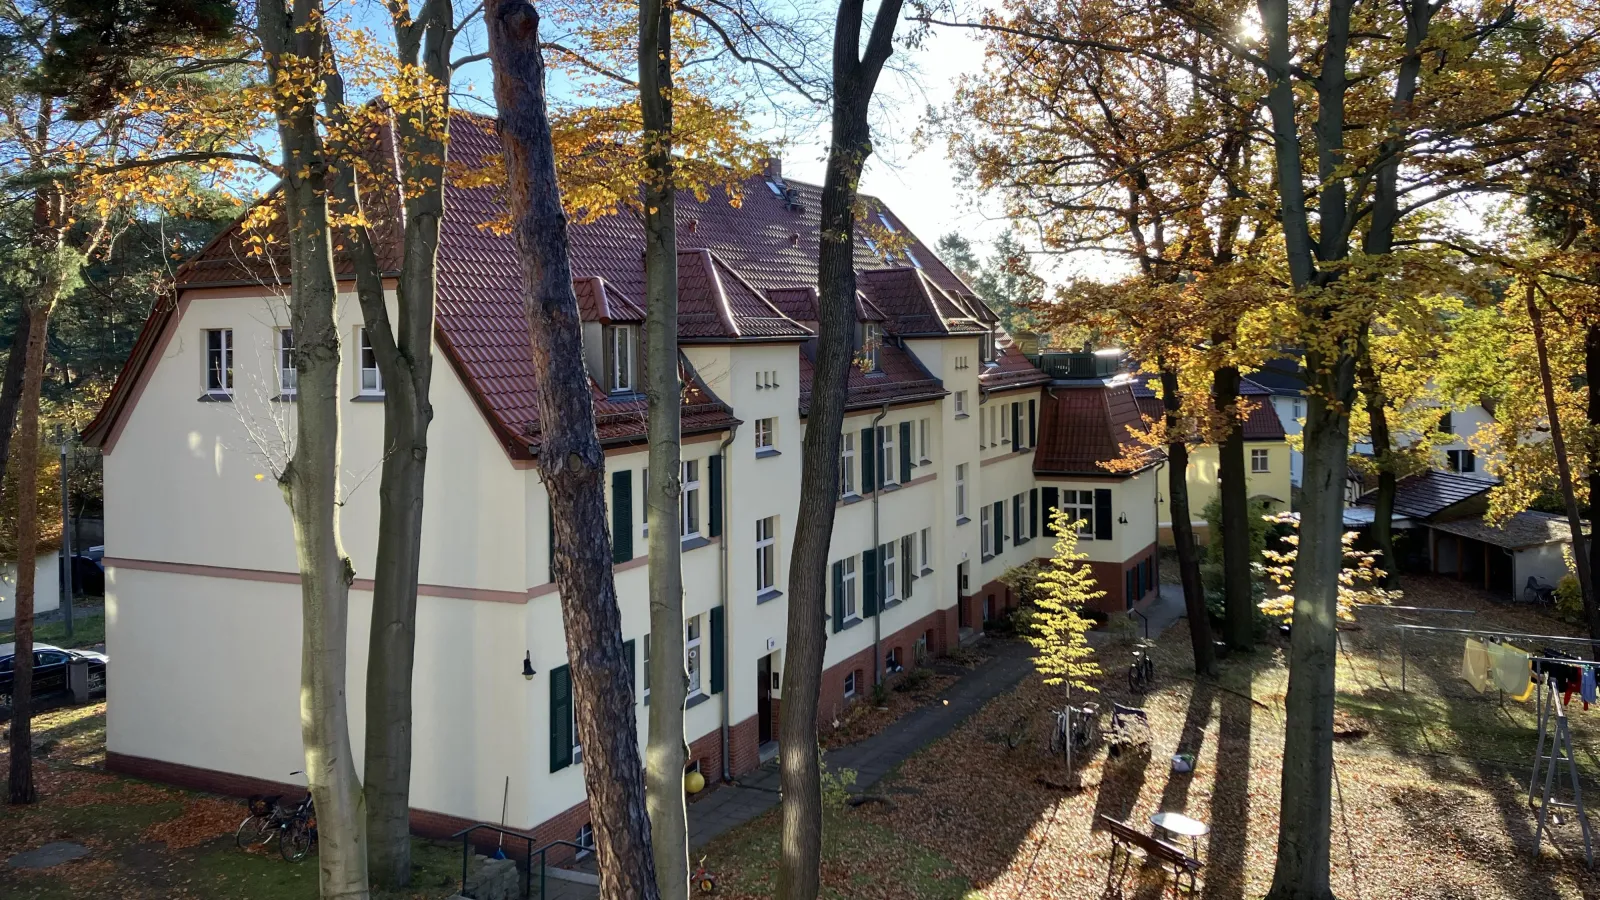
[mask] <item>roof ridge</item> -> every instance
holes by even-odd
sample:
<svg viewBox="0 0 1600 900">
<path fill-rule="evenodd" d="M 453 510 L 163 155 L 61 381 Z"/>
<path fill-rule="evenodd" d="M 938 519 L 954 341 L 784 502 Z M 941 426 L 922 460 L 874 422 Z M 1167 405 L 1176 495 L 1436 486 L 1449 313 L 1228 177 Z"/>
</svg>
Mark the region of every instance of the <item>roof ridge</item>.
<svg viewBox="0 0 1600 900">
<path fill-rule="evenodd" d="M 712 286 L 715 306 L 724 325 L 734 338 L 738 338 L 743 336 L 731 309 L 731 305 L 716 265 L 717 259 L 709 248 L 699 248 L 690 252 L 703 256 L 709 282 Z"/>
</svg>

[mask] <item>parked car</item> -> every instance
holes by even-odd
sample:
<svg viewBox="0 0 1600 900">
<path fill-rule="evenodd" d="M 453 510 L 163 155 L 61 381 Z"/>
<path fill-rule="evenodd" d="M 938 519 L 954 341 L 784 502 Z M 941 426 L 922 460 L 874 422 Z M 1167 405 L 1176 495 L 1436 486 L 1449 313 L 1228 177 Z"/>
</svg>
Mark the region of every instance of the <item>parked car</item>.
<svg viewBox="0 0 1600 900">
<path fill-rule="evenodd" d="M 105 580 L 102 564 L 94 558 L 86 555 L 74 555 L 72 559 L 73 586 L 77 595 L 89 597 L 104 596 Z"/>
<path fill-rule="evenodd" d="M 105 654 L 89 650 L 65 649 L 46 644 L 35 644 L 33 656 L 33 694 L 37 696 L 66 691 L 68 687 L 67 678 L 68 665 L 74 660 L 80 659 L 88 661 L 90 693 L 103 693 L 106 686 L 108 658 Z M 14 673 L 14 644 L 0 645 L 0 698 L 9 707 Z"/>
</svg>

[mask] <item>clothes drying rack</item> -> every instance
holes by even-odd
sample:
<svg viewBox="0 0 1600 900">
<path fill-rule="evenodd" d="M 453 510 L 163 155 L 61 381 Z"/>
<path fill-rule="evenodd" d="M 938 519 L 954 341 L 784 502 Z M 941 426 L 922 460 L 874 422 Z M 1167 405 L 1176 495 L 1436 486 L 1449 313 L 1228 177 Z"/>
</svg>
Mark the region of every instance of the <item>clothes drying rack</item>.
<svg viewBox="0 0 1600 900">
<path fill-rule="evenodd" d="M 1469 636 L 1489 637 L 1546 644 L 1551 643 L 1565 643 L 1587 645 L 1593 645 L 1597 642 L 1589 638 L 1576 638 L 1564 636 L 1508 632 L 1484 629 L 1419 625 L 1402 623 L 1398 624 L 1376 623 L 1381 626 L 1398 630 L 1401 634 L 1401 692 L 1407 692 L 1406 677 L 1407 671 L 1406 646 L 1405 635 L 1413 631 L 1433 633 L 1459 634 Z"/>
</svg>

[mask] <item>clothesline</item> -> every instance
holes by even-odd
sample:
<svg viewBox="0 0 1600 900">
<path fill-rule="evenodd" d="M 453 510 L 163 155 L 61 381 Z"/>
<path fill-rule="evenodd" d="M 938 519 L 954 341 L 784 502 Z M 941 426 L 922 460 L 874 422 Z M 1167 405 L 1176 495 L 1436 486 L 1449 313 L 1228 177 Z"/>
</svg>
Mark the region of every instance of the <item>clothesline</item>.
<svg viewBox="0 0 1600 900">
<path fill-rule="evenodd" d="M 1573 643 L 1589 645 L 1600 643 L 1591 638 L 1579 638 L 1564 636 L 1506 632 L 1480 629 L 1402 624 L 1384 625 L 1380 623 L 1380 627 L 1387 627 L 1412 631 L 1422 631 L 1486 636 L 1528 641 Z"/>
</svg>

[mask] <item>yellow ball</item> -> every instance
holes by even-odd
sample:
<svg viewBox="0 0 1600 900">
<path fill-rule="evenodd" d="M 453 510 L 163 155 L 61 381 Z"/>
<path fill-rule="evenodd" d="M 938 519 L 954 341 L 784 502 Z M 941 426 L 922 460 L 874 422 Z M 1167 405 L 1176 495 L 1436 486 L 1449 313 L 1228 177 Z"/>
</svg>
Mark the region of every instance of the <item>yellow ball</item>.
<svg viewBox="0 0 1600 900">
<path fill-rule="evenodd" d="M 694 794 L 704 789 L 706 783 L 703 775 L 697 771 L 692 771 L 687 773 L 684 780 L 685 791 L 690 794 Z"/>
</svg>

